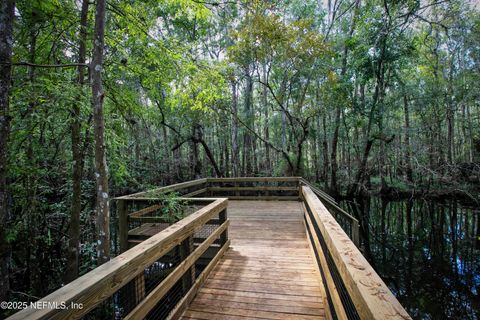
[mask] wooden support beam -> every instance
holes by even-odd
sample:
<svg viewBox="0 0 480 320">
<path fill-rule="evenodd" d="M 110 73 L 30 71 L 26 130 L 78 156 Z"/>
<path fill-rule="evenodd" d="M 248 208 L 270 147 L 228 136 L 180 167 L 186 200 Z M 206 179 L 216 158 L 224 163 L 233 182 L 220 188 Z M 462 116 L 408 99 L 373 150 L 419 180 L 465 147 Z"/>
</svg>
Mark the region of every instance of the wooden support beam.
<svg viewBox="0 0 480 320">
<path fill-rule="evenodd" d="M 150 206 L 134 212 L 129 214 L 130 217 L 140 217 L 148 213 L 154 212 L 155 211 L 163 207 L 163 205 L 161 204 L 157 204 Z M 122 201 L 126 201 L 124 200 L 118 200 L 119 202 Z"/>
<path fill-rule="evenodd" d="M 227 242 L 228 238 L 228 229 L 224 229 L 226 230 L 220 235 L 220 244 L 223 245 Z M 227 222 L 227 209 L 225 209 L 219 213 L 219 221 L 223 224 L 226 220 Z"/>
<path fill-rule="evenodd" d="M 129 249 L 127 248 L 129 247 L 128 242 L 128 211 L 126 200 L 117 200 L 117 205 L 118 227 L 119 241 L 120 249 L 120 253 L 124 252 Z"/>
<path fill-rule="evenodd" d="M 179 183 L 175 184 L 154 189 L 133 194 L 123 196 L 115 198 L 115 200 L 126 199 L 130 199 L 140 197 L 145 197 L 149 198 L 150 196 L 148 195 L 157 194 L 163 194 L 188 188 L 189 187 L 195 186 L 203 184 L 207 182 L 207 178 L 202 178 L 204 179 L 200 179 Z"/>
<path fill-rule="evenodd" d="M 180 261 L 185 261 L 194 250 L 193 242 L 193 238 L 194 237 L 190 236 L 183 241 L 179 248 L 180 252 L 179 257 L 180 255 Z M 189 270 L 186 271 L 182 277 L 182 287 L 184 292 L 188 291 L 192 285 L 195 279 L 195 266 L 193 263 Z"/>
<path fill-rule="evenodd" d="M 184 198 L 186 198 L 196 196 L 203 193 L 206 193 L 208 189 L 207 188 L 204 188 L 194 191 L 191 192 L 181 196 Z"/>
</svg>

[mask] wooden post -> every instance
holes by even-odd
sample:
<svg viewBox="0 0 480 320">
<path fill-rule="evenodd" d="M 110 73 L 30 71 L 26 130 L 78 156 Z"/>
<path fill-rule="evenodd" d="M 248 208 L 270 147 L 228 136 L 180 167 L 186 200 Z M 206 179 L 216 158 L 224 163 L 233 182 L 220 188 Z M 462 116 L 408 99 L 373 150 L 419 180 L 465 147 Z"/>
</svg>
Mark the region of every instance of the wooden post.
<svg viewBox="0 0 480 320">
<path fill-rule="evenodd" d="M 190 274 L 189 276 L 190 280 L 190 284 L 189 289 L 195 283 L 196 277 L 196 271 L 195 264 L 194 262 L 190 268 Z M 194 233 L 189 237 L 185 240 L 188 241 L 189 252 L 191 253 L 194 252 L 195 249 L 194 244 Z M 188 274 L 188 273 L 189 272 L 185 273 Z"/>
<path fill-rule="evenodd" d="M 124 252 L 129 249 L 128 248 L 128 213 L 126 200 L 125 200 L 119 199 L 121 200 L 117 200 L 117 208 L 118 224 L 118 228 L 120 247 L 120 253 Z"/>
<path fill-rule="evenodd" d="M 478 211 L 476 215 L 477 219 L 477 224 L 476 241 L 476 249 L 480 249 L 480 214 Z"/>
<path fill-rule="evenodd" d="M 298 185 L 298 189 L 299 197 L 300 201 L 304 201 L 303 195 L 302 188 L 304 184 L 301 180 L 300 178 L 298 181 L 297 187 Z"/>
<path fill-rule="evenodd" d="M 227 208 L 226 208 L 220 212 L 219 215 L 219 225 L 222 225 L 227 219 Z M 221 233 L 220 238 L 220 245 L 222 246 L 227 242 L 228 238 L 228 228 L 223 232 Z"/>
<path fill-rule="evenodd" d="M 180 262 L 182 262 L 186 260 L 194 250 L 194 245 L 193 236 L 189 236 L 181 243 L 179 248 Z M 190 270 L 185 272 L 185 273 L 182 277 L 182 284 L 183 292 L 185 293 L 189 291 L 192 285 L 195 281 L 195 264 L 194 262 L 190 268 Z"/>
</svg>

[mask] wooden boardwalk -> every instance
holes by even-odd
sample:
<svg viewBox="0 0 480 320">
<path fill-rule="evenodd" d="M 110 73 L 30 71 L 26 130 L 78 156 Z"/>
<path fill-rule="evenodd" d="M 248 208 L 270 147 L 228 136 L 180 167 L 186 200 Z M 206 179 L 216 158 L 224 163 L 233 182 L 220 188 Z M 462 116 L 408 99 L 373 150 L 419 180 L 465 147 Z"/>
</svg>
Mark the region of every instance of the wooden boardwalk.
<svg viewBox="0 0 480 320">
<path fill-rule="evenodd" d="M 182 317 L 184 319 L 320 319 L 325 318 L 326 304 L 324 287 L 310 248 L 306 236 L 301 202 L 291 201 L 229 201 L 228 214 L 231 224 L 229 228 L 230 248 L 214 269 Z"/>
<path fill-rule="evenodd" d="M 353 318 L 382 320 L 387 319 L 412 319 L 355 245 L 359 243 L 359 221 L 340 208 L 331 197 L 314 187 L 301 177 L 239 177 L 235 178 L 206 178 L 184 182 L 147 191 L 115 198 L 117 211 L 120 249 L 122 253 L 109 261 L 41 299 L 41 303 L 71 303 L 82 304 L 84 308 L 26 308 L 12 315 L 9 320 L 42 319 L 78 319 L 99 312 L 108 314 L 117 309 L 111 318 L 136 319 L 230 319 L 330 319 L 333 312 L 341 319 Z M 172 191 L 180 192 L 193 213 L 172 225 L 166 223 L 158 211 L 164 204 L 164 195 Z M 190 268 L 198 263 L 204 265 L 199 274 L 194 274 Z M 318 268 L 322 271 L 326 286 L 322 282 Z M 191 238 L 198 245 L 192 250 Z M 174 267 L 168 262 L 179 261 Z M 325 293 L 327 289 L 329 299 L 327 304 Z M 343 225 L 339 224 L 335 217 L 339 217 Z M 177 285 L 181 280 L 182 291 Z"/>
</svg>

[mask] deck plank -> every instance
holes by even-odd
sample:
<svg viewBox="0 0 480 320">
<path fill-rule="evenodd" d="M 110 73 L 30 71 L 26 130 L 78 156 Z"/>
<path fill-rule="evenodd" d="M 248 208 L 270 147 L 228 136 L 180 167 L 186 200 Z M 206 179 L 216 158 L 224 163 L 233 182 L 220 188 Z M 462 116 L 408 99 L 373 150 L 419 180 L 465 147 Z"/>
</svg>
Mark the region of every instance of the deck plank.
<svg viewBox="0 0 480 320">
<path fill-rule="evenodd" d="M 236 201 L 230 200 L 228 208 L 228 217 L 231 221 L 229 232 L 231 246 L 220 261 L 181 318 L 184 319 L 324 319 L 326 312 L 323 284 L 307 241 L 303 219 L 303 213 L 300 203 L 295 201 Z"/>
</svg>

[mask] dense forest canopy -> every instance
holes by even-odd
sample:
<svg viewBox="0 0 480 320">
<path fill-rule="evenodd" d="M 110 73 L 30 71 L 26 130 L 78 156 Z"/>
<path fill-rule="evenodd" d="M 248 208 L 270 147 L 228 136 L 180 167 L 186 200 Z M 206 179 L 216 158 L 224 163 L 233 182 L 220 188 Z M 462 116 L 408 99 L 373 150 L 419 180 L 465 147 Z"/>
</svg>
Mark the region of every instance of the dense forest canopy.
<svg viewBox="0 0 480 320">
<path fill-rule="evenodd" d="M 480 14 L 474 3 L 457 0 L 327 0 L 231 1 L 171 0 L 95 0 L 2 0 L 0 18 L 0 213 L 1 225 L 0 298 L 41 297 L 108 259 L 110 209 L 108 200 L 115 196 L 199 177 L 218 176 L 302 176 L 316 183 L 338 199 L 367 193 L 443 195 L 449 194 L 478 200 L 480 177 Z"/>
</svg>

